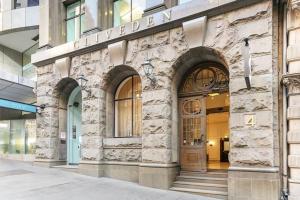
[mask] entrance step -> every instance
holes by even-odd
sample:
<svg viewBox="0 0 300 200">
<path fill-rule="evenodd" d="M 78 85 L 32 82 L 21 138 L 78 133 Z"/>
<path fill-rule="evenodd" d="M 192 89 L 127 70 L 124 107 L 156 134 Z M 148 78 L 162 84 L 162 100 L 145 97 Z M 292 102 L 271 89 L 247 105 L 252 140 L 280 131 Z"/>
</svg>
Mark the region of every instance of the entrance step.
<svg viewBox="0 0 300 200">
<path fill-rule="evenodd" d="M 199 172 L 185 171 L 181 171 L 179 176 L 177 177 L 175 182 L 173 183 L 173 187 L 169 189 L 171 190 L 185 192 L 189 193 L 196 194 L 203 196 L 212 197 L 219 199 L 227 199 L 228 197 L 228 173 L 225 171 L 217 171 Z"/>
<path fill-rule="evenodd" d="M 78 165 L 59 165 L 55 166 L 52 166 L 52 168 L 60 169 L 65 171 L 74 172 L 78 172 Z"/>
<path fill-rule="evenodd" d="M 188 188 L 183 188 L 174 187 L 170 188 L 170 190 L 175 191 L 181 192 L 185 192 L 198 195 L 210 197 L 214 198 L 227 200 L 228 198 L 228 193 L 226 192 L 218 192 L 211 190 L 192 189 Z"/>
</svg>

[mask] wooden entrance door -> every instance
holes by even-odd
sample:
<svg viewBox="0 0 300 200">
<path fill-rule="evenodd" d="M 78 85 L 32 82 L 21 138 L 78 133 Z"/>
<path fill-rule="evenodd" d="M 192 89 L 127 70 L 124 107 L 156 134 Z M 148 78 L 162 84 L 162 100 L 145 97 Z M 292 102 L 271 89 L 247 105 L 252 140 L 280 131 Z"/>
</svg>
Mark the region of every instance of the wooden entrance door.
<svg viewBox="0 0 300 200">
<path fill-rule="evenodd" d="M 201 96 L 194 97 L 182 98 L 179 101 L 180 116 L 181 146 L 180 161 L 181 159 L 181 167 L 183 170 L 194 171 L 207 171 L 206 141 L 206 114 L 205 97 Z"/>
</svg>

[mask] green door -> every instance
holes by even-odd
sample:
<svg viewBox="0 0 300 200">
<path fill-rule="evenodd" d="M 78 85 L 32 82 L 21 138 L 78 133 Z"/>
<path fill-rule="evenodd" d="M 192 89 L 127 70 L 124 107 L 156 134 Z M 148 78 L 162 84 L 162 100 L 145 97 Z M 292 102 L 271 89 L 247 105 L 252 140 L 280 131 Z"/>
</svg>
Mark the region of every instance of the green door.
<svg viewBox="0 0 300 200">
<path fill-rule="evenodd" d="M 81 151 L 80 153 L 81 134 L 80 136 L 81 130 L 81 118 L 82 98 L 81 94 L 80 87 L 76 87 L 72 92 L 69 98 L 68 103 L 68 144 L 67 142 L 68 147 L 67 156 L 67 160 L 68 164 L 79 164 Z"/>
</svg>

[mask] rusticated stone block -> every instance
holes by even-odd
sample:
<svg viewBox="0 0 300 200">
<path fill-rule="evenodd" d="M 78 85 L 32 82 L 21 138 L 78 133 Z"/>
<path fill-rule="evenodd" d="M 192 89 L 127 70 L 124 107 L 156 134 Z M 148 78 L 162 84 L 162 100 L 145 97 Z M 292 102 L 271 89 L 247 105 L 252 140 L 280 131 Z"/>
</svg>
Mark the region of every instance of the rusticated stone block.
<svg viewBox="0 0 300 200">
<path fill-rule="evenodd" d="M 138 49 L 141 51 L 146 50 L 152 47 L 153 43 L 153 36 L 151 35 L 149 36 L 143 37 L 139 39 L 138 40 Z"/>
<path fill-rule="evenodd" d="M 95 149 L 89 148 L 87 149 L 85 148 L 81 150 L 81 160 L 91 160 L 89 161 L 96 160 L 101 160 L 103 156 L 103 153 L 101 149 Z"/>
<path fill-rule="evenodd" d="M 102 137 L 100 136 L 89 136 L 85 135 L 81 137 L 81 147 L 82 149 L 86 149 L 91 148 L 96 150 L 94 151 L 96 151 L 102 147 L 103 146 L 102 143 Z"/>
<path fill-rule="evenodd" d="M 249 112 L 264 111 L 269 110 L 270 112 L 273 108 L 273 100 L 272 93 L 270 92 L 266 93 L 260 93 L 259 95 L 255 94 L 239 95 L 231 96 L 230 98 L 231 106 L 230 108 L 232 113 L 237 112 Z"/>
<path fill-rule="evenodd" d="M 165 148 L 170 149 L 171 147 L 171 135 L 167 134 L 143 134 L 142 139 L 143 137 L 143 148 Z"/>
<path fill-rule="evenodd" d="M 53 64 L 48 64 L 50 65 L 42 66 L 37 68 L 37 73 L 38 77 L 42 75 L 47 74 L 53 73 Z"/>
<path fill-rule="evenodd" d="M 150 79 L 146 78 L 147 77 L 142 77 L 142 83 L 143 91 L 152 90 L 153 90 L 170 89 L 171 87 L 171 79 L 169 77 L 163 76 L 159 76 L 157 75 L 155 76 L 157 80 L 155 85 L 153 86 L 151 83 Z"/>
<path fill-rule="evenodd" d="M 104 138 L 103 140 L 103 144 L 105 148 L 120 148 L 118 147 L 127 148 L 141 148 L 142 146 L 142 138 L 138 137 L 140 138 Z"/>
<path fill-rule="evenodd" d="M 80 65 L 85 65 L 90 63 L 91 61 L 91 53 L 87 53 L 80 56 Z"/>
<path fill-rule="evenodd" d="M 36 148 L 36 154 L 35 152 L 36 159 L 57 159 L 58 157 L 58 151 L 56 149 L 52 149 L 51 147 L 51 149 L 47 148 L 47 149 Z"/>
<path fill-rule="evenodd" d="M 271 4 L 270 3 L 269 1 L 265 1 L 267 2 L 252 5 L 235 11 L 236 12 L 229 12 L 227 18 L 228 20 L 231 25 L 239 23 L 247 23 L 252 20 L 260 17 L 265 15 L 270 9 Z"/>
<path fill-rule="evenodd" d="M 171 119 L 171 105 L 169 104 L 160 104 L 156 105 L 153 105 L 143 106 L 143 110 L 142 115 L 143 120 L 163 119 Z"/>
<path fill-rule="evenodd" d="M 273 166 L 274 164 L 274 153 L 273 148 L 255 148 L 255 152 L 253 148 L 232 148 L 230 152 L 230 162 L 232 166 L 249 166 L 264 167 Z"/>
<path fill-rule="evenodd" d="M 102 126 L 98 124 L 93 124 L 85 123 L 87 124 L 82 124 L 81 127 L 82 130 L 81 133 L 82 136 L 93 136 L 102 135 L 104 134 L 104 130 L 105 130 L 104 126 Z"/>
<path fill-rule="evenodd" d="M 143 92 L 143 96 L 142 100 L 143 102 L 143 106 L 151 105 L 164 104 L 170 104 L 172 100 L 171 97 L 171 92 L 169 90 L 165 89 L 160 89 L 162 90 L 155 90 L 147 91 Z"/>
<path fill-rule="evenodd" d="M 151 120 L 143 120 L 143 134 L 171 134 L 171 125 L 172 123 L 170 119 L 153 119 Z"/>
<path fill-rule="evenodd" d="M 273 148 L 273 143 L 274 141 L 272 128 L 267 130 L 258 130 L 238 131 L 231 131 L 231 136 L 230 141 L 232 149 L 233 148 Z"/>
<path fill-rule="evenodd" d="M 104 160 L 111 161 L 122 161 L 133 162 L 137 162 L 141 161 L 141 149 L 104 149 Z"/>
<path fill-rule="evenodd" d="M 153 46 L 161 46 L 169 44 L 170 35 L 170 31 L 168 30 L 166 31 L 160 32 L 156 34 L 154 34 L 153 39 Z"/>
<path fill-rule="evenodd" d="M 58 138 L 38 138 L 38 140 L 36 142 L 36 148 L 47 149 L 53 148 L 53 149 L 57 148 L 58 144 Z"/>
<path fill-rule="evenodd" d="M 272 75 L 261 75 L 259 76 L 252 76 L 251 83 L 251 88 L 249 91 L 246 87 L 245 79 L 244 78 L 240 78 L 232 79 L 229 86 L 231 95 L 235 95 L 250 94 L 265 92 L 272 92 L 272 83 L 273 79 Z"/>
<path fill-rule="evenodd" d="M 172 46 L 177 52 L 178 53 L 182 53 L 188 49 L 188 45 L 184 36 L 182 27 L 178 28 L 177 28 L 170 30 L 170 43 Z"/>
</svg>

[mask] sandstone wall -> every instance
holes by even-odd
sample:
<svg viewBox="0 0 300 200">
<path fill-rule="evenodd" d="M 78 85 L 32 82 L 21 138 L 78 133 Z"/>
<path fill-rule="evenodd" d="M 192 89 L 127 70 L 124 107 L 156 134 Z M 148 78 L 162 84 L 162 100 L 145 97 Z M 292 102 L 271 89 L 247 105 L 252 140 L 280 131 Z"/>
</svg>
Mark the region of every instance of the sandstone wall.
<svg viewBox="0 0 300 200">
<path fill-rule="evenodd" d="M 183 29 L 179 27 L 137 39 L 128 41 L 126 54 L 125 65 L 131 67 L 113 66 L 106 48 L 82 55 L 72 57 L 70 72 L 70 78 L 76 79 L 77 75 L 84 74 L 88 80 L 87 87 L 83 94 L 82 125 L 82 161 L 119 161 L 168 164 L 167 163 L 178 162 L 178 132 L 176 128 L 177 124 L 177 103 L 174 94 L 183 74 L 187 69 L 177 63 L 178 59 L 188 61 L 190 52 Z M 275 162 L 277 143 L 277 131 L 274 127 L 274 107 L 276 103 L 273 98 L 274 79 L 272 65 L 272 1 L 264 1 L 261 3 L 210 18 L 207 23 L 207 31 L 203 46 L 207 49 L 213 49 L 226 64 L 230 74 L 230 135 L 231 145 L 230 160 L 231 166 L 264 167 L 278 166 L 278 162 Z M 107 140 L 102 139 L 112 137 L 113 120 L 111 120 L 112 111 L 111 104 L 108 100 L 112 93 L 109 88 L 122 80 L 114 80 L 120 73 L 132 73 L 133 69 L 141 76 L 143 92 L 142 105 L 143 134 L 140 142 L 135 142 L 131 147 L 131 142 L 124 144 L 120 139 L 114 138 Z M 60 82 L 61 76 L 54 69 L 54 64 L 38 67 L 38 104 L 46 103 L 46 107 L 43 113 L 37 116 L 37 151 L 36 158 L 41 159 L 59 159 L 58 147 L 58 100 L 59 92 L 56 86 Z M 241 49 L 244 44 L 243 39 L 247 37 L 249 41 L 252 58 L 252 88 L 247 91 L 243 74 L 243 61 Z M 145 76 L 142 68 L 142 64 L 147 56 L 155 67 L 154 73 L 158 83 L 153 87 Z M 244 125 L 244 114 L 254 114 L 256 118 L 256 125 L 252 127 Z M 107 142 L 112 142 L 109 146 Z"/>
</svg>

